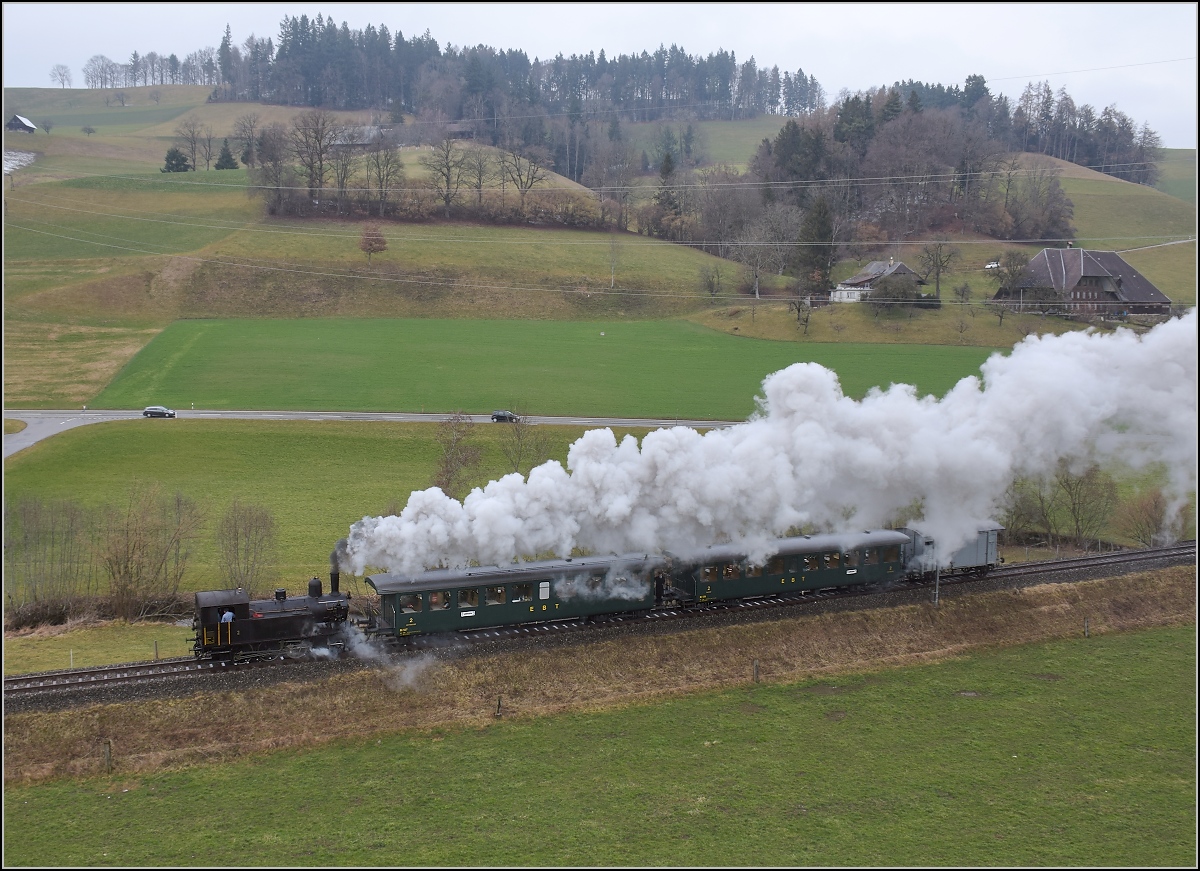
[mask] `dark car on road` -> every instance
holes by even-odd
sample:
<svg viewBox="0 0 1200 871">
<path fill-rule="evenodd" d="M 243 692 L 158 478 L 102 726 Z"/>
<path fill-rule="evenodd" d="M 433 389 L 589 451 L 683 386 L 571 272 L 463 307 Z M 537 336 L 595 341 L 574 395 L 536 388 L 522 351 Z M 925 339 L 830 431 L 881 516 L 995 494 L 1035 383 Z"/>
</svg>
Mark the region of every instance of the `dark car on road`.
<svg viewBox="0 0 1200 871">
<path fill-rule="evenodd" d="M 516 414 L 510 411 L 504 410 L 497 410 L 492 413 L 491 418 L 493 422 L 504 422 L 515 423 L 520 421 L 520 417 Z"/>
<path fill-rule="evenodd" d="M 172 409 L 162 406 L 156 405 L 146 407 L 143 412 L 144 417 L 176 418 L 176 412 Z"/>
</svg>

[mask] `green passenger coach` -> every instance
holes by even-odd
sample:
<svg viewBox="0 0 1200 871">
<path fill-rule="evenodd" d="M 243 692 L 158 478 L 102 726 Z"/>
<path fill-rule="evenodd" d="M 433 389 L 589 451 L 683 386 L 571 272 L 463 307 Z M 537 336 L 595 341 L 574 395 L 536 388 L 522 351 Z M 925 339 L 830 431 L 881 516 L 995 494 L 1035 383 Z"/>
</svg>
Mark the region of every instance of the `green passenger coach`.
<svg viewBox="0 0 1200 871">
<path fill-rule="evenodd" d="M 909 538 L 900 531 L 878 530 L 862 532 L 791 537 L 772 542 L 773 554 L 759 562 L 733 547 L 713 547 L 694 555 L 637 555 L 574 558 L 459 569 L 435 569 L 412 575 L 376 574 L 365 579 L 380 597 L 380 613 L 371 631 L 400 637 L 492 628 L 556 620 L 644 611 L 657 607 L 793 593 L 842 587 L 886 584 L 905 578 Z"/>
<path fill-rule="evenodd" d="M 701 602 L 818 590 L 831 588 L 889 583 L 905 577 L 907 536 L 898 531 L 877 530 L 853 533 L 800 536 L 779 540 L 775 553 L 761 562 L 749 561 L 744 553 L 729 547 L 712 547 L 697 558 L 677 560 L 671 582 L 682 594 L 683 601 Z"/>
<path fill-rule="evenodd" d="M 435 569 L 414 575 L 376 574 L 365 580 L 380 596 L 379 631 L 401 636 L 487 628 L 586 616 L 648 610 L 655 605 L 655 573 L 660 572 L 663 561 L 642 554 L 622 557 L 574 558 L 459 569 Z"/>
</svg>

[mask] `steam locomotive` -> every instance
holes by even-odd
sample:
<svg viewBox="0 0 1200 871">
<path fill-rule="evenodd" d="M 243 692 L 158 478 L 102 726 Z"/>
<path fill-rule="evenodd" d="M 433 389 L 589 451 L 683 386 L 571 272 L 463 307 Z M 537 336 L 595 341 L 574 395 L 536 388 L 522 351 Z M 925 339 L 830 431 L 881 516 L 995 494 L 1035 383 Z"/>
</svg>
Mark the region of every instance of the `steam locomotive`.
<svg viewBox="0 0 1200 871">
<path fill-rule="evenodd" d="M 757 563 L 735 548 L 718 546 L 694 556 L 632 554 L 621 556 L 570 558 L 507 565 L 430 570 L 415 575 L 375 574 L 365 579 L 380 597 L 380 610 L 367 627 L 368 634 L 407 636 L 499 627 L 554 620 L 647 611 L 657 608 L 856 586 L 885 586 L 902 579 L 932 575 L 938 562 L 935 539 L 913 528 L 779 538 L 774 544 L 772 557 Z M 997 564 L 998 523 L 982 525 L 975 539 L 951 555 L 943 574 L 984 574 Z"/>
<path fill-rule="evenodd" d="M 281 657 L 299 658 L 310 655 L 315 650 L 339 651 L 344 645 L 338 634 L 349 617 L 350 596 L 339 591 L 339 573 L 333 570 L 330 574 L 330 591 L 324 594 L 321 580 L 315 576 L 309 582 L 306 596 L 288 596 L 285 589 L 276 589 L 272 599 L 252 600 L 243 589 L 207 591 L 195 593 L 193 654 L 198 659 L 207 660 L 248 661 Z"/>
</svg>

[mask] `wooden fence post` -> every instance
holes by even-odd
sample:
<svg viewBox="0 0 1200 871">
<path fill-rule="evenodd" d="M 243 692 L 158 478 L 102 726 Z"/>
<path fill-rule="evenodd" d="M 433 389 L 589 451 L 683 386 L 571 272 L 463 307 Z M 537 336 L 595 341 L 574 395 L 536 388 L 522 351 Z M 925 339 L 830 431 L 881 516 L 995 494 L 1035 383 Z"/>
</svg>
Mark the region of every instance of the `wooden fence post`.
<svg viewBox="0 0 1200 871">
<path fill-rule="evenodd" d="M 759 666 L 759 660 L 755 659 L 753 662 L 753 679 L 755 683 L 760 683 Z"/>
</svg>

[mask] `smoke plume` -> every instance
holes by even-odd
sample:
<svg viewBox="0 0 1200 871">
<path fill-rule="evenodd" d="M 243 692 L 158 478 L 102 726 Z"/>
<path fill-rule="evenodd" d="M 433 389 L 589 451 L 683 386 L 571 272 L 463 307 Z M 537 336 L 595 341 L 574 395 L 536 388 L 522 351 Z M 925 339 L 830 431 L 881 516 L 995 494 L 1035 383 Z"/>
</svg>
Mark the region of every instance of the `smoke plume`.
<svg viewBox="0 0 1200 871">
<path fill-rule="evenodd" d="M 921 530 L 938 537 L 940 553 L 950 554 L 995 513 L 1013 477 L 1048 474 L 1064 459 L 1080 471 L 1087 463 L 1118 459 L 1136 468 L 1159 462 L 1170 472 L 1169 495 L 1179 507 L 1196 486 L 1197 398 L 1197 321 L 1195 309 L 1140 336 L 1128 330 L 1025 338 L 1007 355 L 995 354 L 982 365 L 980 376 L 965 377 L 942 398 L 920 396 L 909 384 L 874 389 L 861 401 L 844 396 L 835 373 L 812 362 L 793 365 L 764 379 L 757 412 L 745 423 L 704 433 L 678 426 L 618 442 L 610 429 L 588 431 L 570 447 L 566 468 L 554 460 L 531 470 L 527 480 L 512 473 L 456 501 L 435 488 L 413 492 L 400 516 L 366 517 L 351 526 L 342 565 L 360 575 L 370 566 L 410 574 L 435 565 L 504 564 L 518 556 L 552 552 L 566 557 L 576 546 L 599 553 L 686 553 L 717 542 L 733 542 L 755 559 L 770 554 L 770 541 L 793 526 L 812 525 L 832 531 L 881 526 L 919 500 L 924 512 Z"/>
</svg>

